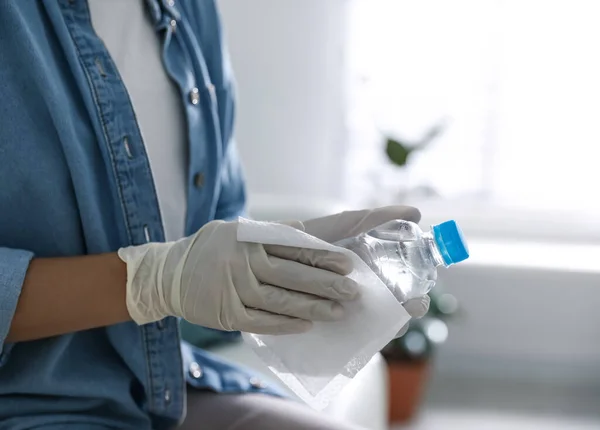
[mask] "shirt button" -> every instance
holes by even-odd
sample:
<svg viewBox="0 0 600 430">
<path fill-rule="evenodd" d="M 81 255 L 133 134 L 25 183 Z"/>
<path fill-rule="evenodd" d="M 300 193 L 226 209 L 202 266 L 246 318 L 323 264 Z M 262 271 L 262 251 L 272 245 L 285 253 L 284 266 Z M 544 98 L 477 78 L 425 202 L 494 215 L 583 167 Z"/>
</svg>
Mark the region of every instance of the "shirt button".
<svg viewBox="0 0 600 430">
<path fill-rule="evenodd" d="M 199 102 L 200 98 L 199 89 L 195 87 L 190 91 L 189 95 L 190 101 L 193 105 L 197 105 Z"/>
<path fill-rule="evenodd" d="M 199 379 L 204 375 L 200 366 L 197 362 L 193 362 L 190 364 L 189 371 L 190 375 L 195 379 Z"/>
<path fill-rule="evenodd" d="M 203 173 L 202 174 L 201 172 L 194 175 L 194 184 L 196 188 L 200 188 L 203 187 L 205 179 Z"/>
<path fill-rule="evenodd" d="M 164 392 L 164 399 L 166 403 L 170 403 L 171 399 L 171 393 L 169 389 L 166 389 Z"/>
<path fill-rule="evenodd" d="M 177 21 L 175 19 L 171 19 L 169 23 L 170 27 L 174 33 L 177 27 Z"/>
<path fill-rule="evenodd" d="M 168 4 L 170 7 L 174 7 L 175 3 L 175 1 L 173 0 L 169 0 L 168 3 Z"/>
<path fill-rule="evenodd" d="M 266 383 L 260 379 L 256 377 L 251 377 L 249 381 L 250 384 L 253 388 L 258 389 L 263 389 L 266 387 Z"/>
</svg>

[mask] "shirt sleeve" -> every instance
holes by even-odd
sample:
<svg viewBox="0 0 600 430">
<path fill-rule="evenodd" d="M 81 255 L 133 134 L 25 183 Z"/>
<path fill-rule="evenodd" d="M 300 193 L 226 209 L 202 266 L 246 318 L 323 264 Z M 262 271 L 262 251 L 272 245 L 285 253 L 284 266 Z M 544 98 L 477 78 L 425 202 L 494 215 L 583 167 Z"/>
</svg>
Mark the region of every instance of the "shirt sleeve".
<svg viewBox="0 0 600 430">
<path fill-rule="evenodd" d="M 5 343 L 14 315 L 25 277 L 30 262 L 33 257 L 33 253 L 27 251 L 0 247 L 0 366 L 5 362 L 12 345 Z"/>
</svg>

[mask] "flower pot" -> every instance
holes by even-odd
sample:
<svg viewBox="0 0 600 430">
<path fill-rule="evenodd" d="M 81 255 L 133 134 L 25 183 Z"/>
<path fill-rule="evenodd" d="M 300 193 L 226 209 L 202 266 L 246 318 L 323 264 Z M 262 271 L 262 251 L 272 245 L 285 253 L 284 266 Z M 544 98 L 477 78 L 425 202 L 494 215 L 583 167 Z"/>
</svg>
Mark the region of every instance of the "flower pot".
<svg viewBox="0 0 600 430">
<path fill-rule="evenodd" d="M 411 362 L 405 361 L 388 362 L 389 386 L 389 416 L 390 422 L 395 424 L 404 423 L 411 421 L 418 411 L 421 403 L 428 378 L 429 372 L 429 360 Z"/>
</svg>

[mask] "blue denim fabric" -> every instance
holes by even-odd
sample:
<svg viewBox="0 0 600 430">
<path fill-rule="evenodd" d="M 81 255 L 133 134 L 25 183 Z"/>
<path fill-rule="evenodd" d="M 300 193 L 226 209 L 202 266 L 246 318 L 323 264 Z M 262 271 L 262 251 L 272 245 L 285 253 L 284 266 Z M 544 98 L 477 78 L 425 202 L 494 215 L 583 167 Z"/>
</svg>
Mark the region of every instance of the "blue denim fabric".
<svg viewBox="0 0 600 430">
<path fill-rule="evenodd" d="M 196 387 L 226 392 L 271 391 L 250 385 L 250 372 L 234 367 L 202 351 L 184 345 L 185 361 L 182 357 L 178 321 L 174 317 L 140 327 L 129 323 L 12 345 L 5 342 L 30 260 L 34 257 L 69 256 L 110 252 L 124 246 L 164 240 L 160 213 L 149 164 L 128 93 L 104 45 L 92 29 L 86 0 L 13 0 L 0 2 L 0 214 L 0 429 L 53 428 L 168 428 L 176 424 L 184 413 L 186 381 Z M 162 41 L 165 68 L 179 87 L 187 121 L 189 144 L 188 207 L 186 226 L 188 235 L 212 219 L 228 219 L 243 214 L 245 202 L 244 183 L 232 134 L 234 115 L 234 88 L 214 0 L 178 0 L 173 7 L 166 1 L 147 0 L 149 15 Z M 197 104 L 191 102 L 190 94 L 196 87 L 200 96 Z M 189 366 L 202 369 L 200 373 L 186 371 Z M 203 175 L 203 181 L 195 181 L 196 175 Z"/>
</svg>

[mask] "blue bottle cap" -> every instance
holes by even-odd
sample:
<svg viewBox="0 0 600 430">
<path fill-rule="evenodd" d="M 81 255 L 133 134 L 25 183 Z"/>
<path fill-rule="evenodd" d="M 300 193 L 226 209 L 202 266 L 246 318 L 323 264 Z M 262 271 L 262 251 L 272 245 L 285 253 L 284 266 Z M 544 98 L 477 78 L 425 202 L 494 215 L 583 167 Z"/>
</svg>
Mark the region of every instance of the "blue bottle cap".
<svg viewBox="0 0 600 430">
<path fill-rule="evenodd" d="M 454 220 L 450 220 L 432 227 L 433 236 L 446 266 L 458 263 L 465 260 L 469 257 L 469 252 L 467 244 L 460 228 Z"/>
</svg>

